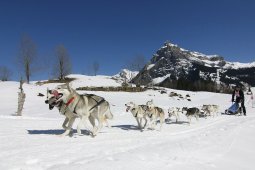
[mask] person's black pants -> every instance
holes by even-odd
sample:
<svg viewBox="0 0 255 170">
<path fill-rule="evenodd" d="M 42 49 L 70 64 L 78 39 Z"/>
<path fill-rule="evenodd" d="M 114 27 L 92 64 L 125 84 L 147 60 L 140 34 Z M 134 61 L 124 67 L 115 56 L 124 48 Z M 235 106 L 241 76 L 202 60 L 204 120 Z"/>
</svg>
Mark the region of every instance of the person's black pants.
<svg viewBox="0 0 255 170">
<path fill-rule="evenodd" d="M 246 116 L 246 109 L 244 105 L 244 101 L 242 101 L 241 104 L 242 110 L 244 115 Z"/>
<path fill-rule="evenodd" d="M 241 106 L 243 114 L 246 116 L 246 109 L 244 105 L 244 100 L 243 100 L 239 98 L 238 99 L 237 97 L 236 102 L 239 103 L 241 102 Z"/>
</svg>

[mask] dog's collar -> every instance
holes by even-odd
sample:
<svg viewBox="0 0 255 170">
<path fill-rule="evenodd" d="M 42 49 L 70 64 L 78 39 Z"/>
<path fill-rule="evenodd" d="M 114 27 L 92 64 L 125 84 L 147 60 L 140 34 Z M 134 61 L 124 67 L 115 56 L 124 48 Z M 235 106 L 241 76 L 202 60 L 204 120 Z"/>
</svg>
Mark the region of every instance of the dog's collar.
<svg viewBox="0 0 255 170">
<path fill-rule="evenodd" d="M 65 105 L 68 106 L 69 105 L 74 101 L 75 97 L 72 97 L 72 99 L 71 97 Z"/>
</svg>

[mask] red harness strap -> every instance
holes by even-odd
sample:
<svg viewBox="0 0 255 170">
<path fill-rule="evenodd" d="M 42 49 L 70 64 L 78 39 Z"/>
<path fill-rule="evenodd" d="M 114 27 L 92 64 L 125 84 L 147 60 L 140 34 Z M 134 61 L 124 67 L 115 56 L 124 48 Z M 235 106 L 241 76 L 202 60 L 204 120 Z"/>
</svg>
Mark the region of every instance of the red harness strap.
<svg viewBox="0 0 255 170">
<path fill-rule="evenodd" d="M 75 97 L 71 97 L 73 98 L 70 98 L 66 104 L 67 107 L 69 105 L 74 101 Z"/>
</svg>

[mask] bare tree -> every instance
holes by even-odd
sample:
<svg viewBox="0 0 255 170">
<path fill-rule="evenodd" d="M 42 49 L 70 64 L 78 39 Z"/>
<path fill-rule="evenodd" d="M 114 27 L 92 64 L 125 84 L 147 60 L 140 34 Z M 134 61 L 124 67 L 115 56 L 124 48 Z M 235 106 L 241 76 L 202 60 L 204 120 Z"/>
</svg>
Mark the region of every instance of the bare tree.
<svg viewBox="0 0 255 170">
<path fill-rule="evenodd" d="M 32 74 L 35 70 L 35 63 L 37 59 L 37 51 L 35 43 L 32 40 L 29 36 L 26 35 L 22 37 L 20 43 L 20 52 L 18 58 L 18 63 L 25 75 L 27 81 L 29 84 L 30 78 Z"/>
<path fill-rule="evenodd" d="M 92 66 L 93 67 L 94 75 L 96 76 L 99 69 L 99 63 L 96 61 L 95 61 Z"/>
<path fill-rule="evenodd" d="M 0 66 L 0 80 L 2 81 L 6 81 L 10 80 L 10 78 L 12 74 L 11 70 L 5 66 Z"/>
<path fill-rule="evenodd" d="M 19 87 L 20 91 L 19 93 L 18 91 L 18 103 L 17 116 L 22 116 L 22 112 L 26 96 L 25 92 L 24 94 L 23 85 L 24 82 L 21 76 L 20 83 L 20 89 Z"/>
<path fill-rule="evenodd" d="M 146 60 L 144 56 L 142 55 L 138 55 L 134 57 L 131 59 L 132 60 L 128 62 L 127 68 L 132 71 L 139 71 L 145 66 L 146 62 Z"/>
<path fill-rule="evenodd" d="M 65 45 L 58 45 L 56 48 L 56 63 L 54 64 L 55 66 L 53 72 L 54 76 L 58 77 L 59 80 L 64 80 L 67 75 L 71 73 L 72 68 L 71 63 L 67 49 L 63 46 Z"/>
</svg>

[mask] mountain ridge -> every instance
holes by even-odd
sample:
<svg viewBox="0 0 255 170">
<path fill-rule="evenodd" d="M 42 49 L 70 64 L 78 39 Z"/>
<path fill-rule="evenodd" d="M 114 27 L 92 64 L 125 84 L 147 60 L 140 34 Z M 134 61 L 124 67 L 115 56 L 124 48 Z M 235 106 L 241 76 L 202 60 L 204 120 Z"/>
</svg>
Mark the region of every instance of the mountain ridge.
<svg viewBox="0 0 255 170">
<path fill-rule="evenodd" d="M 223 56 L 217 55 L 207 55 L 198 52 L 187 50 L 169 42 L 166 42 L 152 57 L 149 63 L 147 63 L 141 71 L 131 81 L 132 83 L 144 85 L 163 85 L 167 80 L 168 84 L 176 80 L 182 79 L 191 83 L 198 81 L 205 81 L 214 83 L 217 85 L 232 86 L 235 84 L 239 84 L 244 86 L 248 86 L 250 85 L 255 86 L 255 62 L 248 63 L 232 62 L 226 61 Z"/>
</svg>

